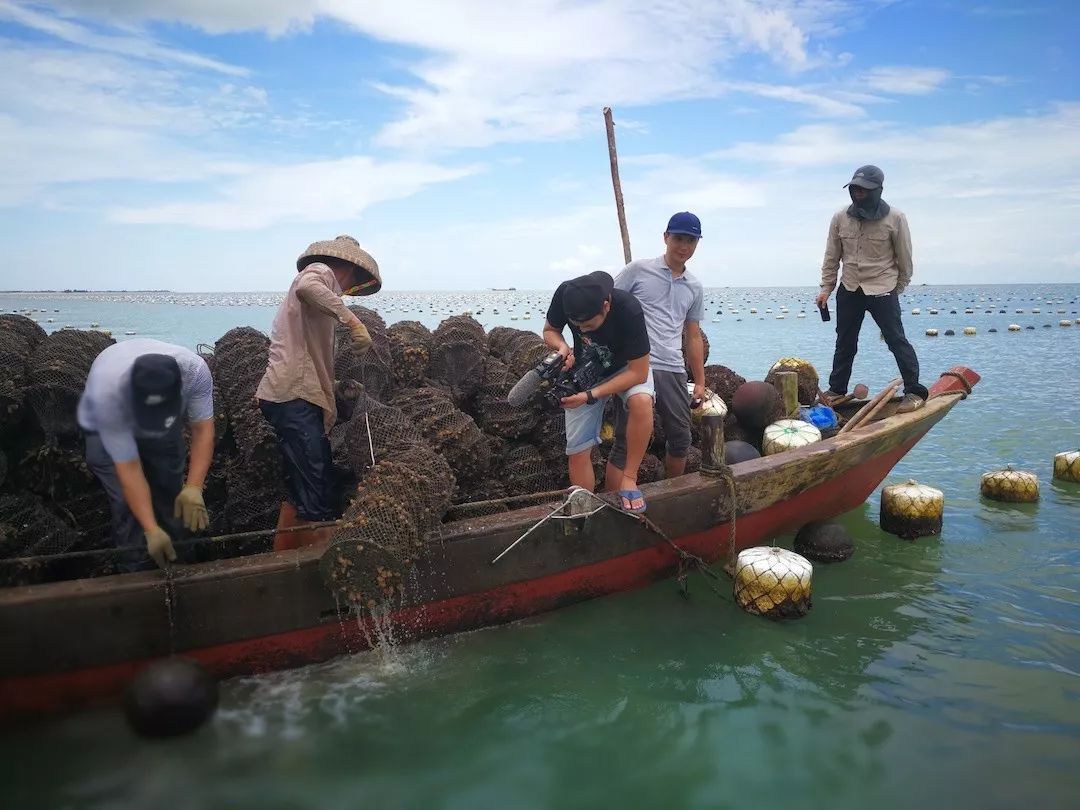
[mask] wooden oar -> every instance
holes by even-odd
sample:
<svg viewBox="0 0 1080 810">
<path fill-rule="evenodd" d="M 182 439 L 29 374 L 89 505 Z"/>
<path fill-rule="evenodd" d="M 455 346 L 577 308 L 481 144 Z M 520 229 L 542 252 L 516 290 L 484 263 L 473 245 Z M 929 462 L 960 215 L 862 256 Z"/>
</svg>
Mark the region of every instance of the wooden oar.
<svg viewBox="0 0 1080 810">
<path fill-rule="evenodd" d="M 838 435 L 848 432 L 868 420 L 870 416 L 878 411 L 883 404 L 889 400 L 902 383 L 902 378 L 896 378 L 884 389 L 857 412 L 839 431 Z"/>
</svg>

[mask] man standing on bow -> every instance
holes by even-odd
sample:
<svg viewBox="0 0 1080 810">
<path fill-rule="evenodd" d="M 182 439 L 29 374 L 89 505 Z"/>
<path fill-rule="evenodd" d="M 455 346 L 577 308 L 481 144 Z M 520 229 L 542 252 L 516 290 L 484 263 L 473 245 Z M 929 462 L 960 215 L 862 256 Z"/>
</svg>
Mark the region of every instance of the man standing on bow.
<svg viewBox="0 0 1080 810">
<path fill-rule="evenodd" d="M 905 413 L 921 408 L 928 396 L 928 390 L 919 383 L 919 363 L 914 350 L 904 333 L 898 297 L 909 285 L 913 272 L 911 239 L 906 216 L 881 199 L 885 175 L 879 167 L 867 165 L 858 168 L 848 185 L 851 205 L 835 213 L 831 220 L 821 275 L 820 291 L 815 300 L 818 308 L 824 308 L 836 283 L 838 270 L 842 261 L 841 283 L 837 289 L 836 345 L 826 401 L 846 394 L 864 315 L 869 312 L 879 327 L 888 347 L 894 356 L 903 379 L 905 394 L 896 412 Z"/>
<path fill-rule="evenodd" d="M 132 552 L 119 559 L 117 569 L 128 572 L 154 567 L 150 560 L 139 552 L 142 546 L 160 567 L 177 558 L 172 541 L 181 537 L 183 529 L 202 532 L 210 524 L 203 497 L 203 486 L 213 456 L 214 436 L 213 379 L 204 359 L 186 348 L 150 339 L 132 339 L 109 346 L 93 361 L 77 411 L 77 420 L 85 435 L 87 465 L 104 487 L 110 501 L 113 543 Z M 190 459 L 185 480 L 185 448 L 180 417 L 186 416 L 190 426 Z"/>
<path fill-rule="evenodd" d="M 664 233 L 665 253 L 659 257 L 631 262 L 616 276 L 615 288 L 630 292 L 640 303 L 643 310 L 651 348 L 650 360 L 656 395 L 655 405 L 663 428 L 666 441 L 665 476 L 672 479 L 685 473 L 687 451 L 691 443 L 691 403 L 704 397 L 704 345 L 699 325 L 704 313 L 702 283 L 685 268 L 702 236 L 699 217 L 689 212 L 679 212 L 671 217 Z M 623 459 L 613 448 L 608 467 L 609 477 L 621 467 Z M 695 382 L 692 398 L 688 390 L 686 367 L 692 370 Z M 620 408 L 617 419 L 616 434 L 623 430 L 624 414 Z"/>
<path fill-rule="evenodd" d="M 341 299 L 343 295 L 375 295 L 382 287 L 377 263 L 351 236 L 343 235 L 333 240 L 312 243 L 296 262 L 298 271 L 273 321 L 267 369 L 255 393 L 262 413 L 274 429 L 283 460 L 288 498 L 281 506 L 277 529 L 295 529 L 307 523 L 336 519 L 332 498 L 333 479 L 331 451 L 327 435 L 337 419 L 334 391 L 335 328 L 342 323 L 351 333 L 353 352 L 364 353 L 372 344 L 366 327 Z M 318 530 L 278 532 L 273 543 L 276 551 L 297 548 L 324 539 L 328 533 Z"/>
</svg>

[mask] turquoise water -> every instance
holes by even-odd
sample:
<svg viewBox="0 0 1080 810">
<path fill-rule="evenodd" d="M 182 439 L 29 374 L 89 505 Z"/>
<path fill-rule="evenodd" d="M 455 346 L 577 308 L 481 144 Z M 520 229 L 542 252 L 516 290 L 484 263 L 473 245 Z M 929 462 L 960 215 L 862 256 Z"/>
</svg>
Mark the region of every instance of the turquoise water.
<svg viewBox="0 0 1080 810">
<path fill-rule="evenodd" d="M 904 298 L 905 322 L 929 383 L 952 364 L 966 364 L 984 375 L 981 384 L 899 464 L 886 483 L 913 477 L 946 492 L 943 535 L 906 544 L 876 528 L 878 497 L 841 519 L 857 541 L 857 554 L 845 564 L 815 566 L 813 611 L 803 620 L 777 625 L 742 613 L 695 578 L 686 602 L 669 582 L 501 627 L 222 685 L 221 708 L 212 723 L 187 739 L 151 744 L 131 736 L 116 710 L 102 710 L 0 732 L 0 759 L 10 766 L 0 786 L 4 806 L 187 807 L 737 807 L 774 805 L 841 808 L 1075 806 L 1080 773 L 1080 487 L 1051 481 L 1052 455 L 1080 445 L 1080 324 L 1064 329 L 1057 322 L 1080 317 L 1080 285 L 920 288 Z M 241 323 L 268 328 L 277 295 L 33 296 L 0 294 L 0 310 L 49 309 L 39 319 L 159 337 L 193 346 Z M 818 320 L 809 289 L 711 289 L 706 328 L 715 361 L 758 379 L 778 356 L 797 354 L 828 370 L 833 327 Z M 473 309 L 482 322 L 539 329 L 547 297 L 544 293 L 391 293 L 373 300 L 388 321 L 414 318 L 432 325 L 447 314 Z M 1035 505 L 1006 506 L 979 499 L 979 475 L 1007 463 L 1039 473 L 1043 498 Z M 896 372 L 890 356 L 868 320 L 853 378 L 878 391 Z M 960 330 L 971 325 L 978 335 L 926 338 L 926 327 Z M 1009 322 L 1037 328 L 1008 334 Z"/>
</svg>

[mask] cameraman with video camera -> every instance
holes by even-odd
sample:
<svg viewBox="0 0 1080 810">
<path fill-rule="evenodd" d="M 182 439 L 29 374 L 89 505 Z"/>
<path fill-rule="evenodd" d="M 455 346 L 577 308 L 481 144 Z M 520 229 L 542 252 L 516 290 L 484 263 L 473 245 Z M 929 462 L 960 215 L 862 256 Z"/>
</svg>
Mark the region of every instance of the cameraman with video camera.
<svg viewBox="0 0 1080 810">
<path fill-rule="evenodd" d="M 590 388 L 560 399 L 565 412 L 569 476 L 572 484 L 594 491 L 595 477 L 591 461 L 591 449 L 599 444 L 605 404 L 608 397 L 615 394 L 620 396 L 628 412 L 624 434 L 615 436 L 616 446 L 626 446 L 626 459 L 619 482 L 606 482 L 608 490 L 617 489 L 623 510 L 645 513 L 646 505 L 637 484 L 637 473 L 651 434 L 654 390 L 649 361 L 650 343 L 641 306 L 631 293 L 615 289 L 613 277 L 600 270 L 562 283 L 554 292 L 542 334 L 546 344 L 565 358 L 564 369 L 572 369 L 575 364 L 594 363 L 597 367 L 597 383 Z M 574 336 L 573 351 L 563 338 L 563 330 L 568 324 Z"/>
</svg>

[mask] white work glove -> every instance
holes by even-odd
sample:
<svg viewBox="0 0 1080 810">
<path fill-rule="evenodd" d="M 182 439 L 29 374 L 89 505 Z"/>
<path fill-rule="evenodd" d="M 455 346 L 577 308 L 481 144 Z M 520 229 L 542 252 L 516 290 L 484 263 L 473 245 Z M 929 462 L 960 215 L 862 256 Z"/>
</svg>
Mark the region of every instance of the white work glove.
<svg viewBox="0 0 1080 810">
<path fill-rule="evenodd" d="M 158 566 L 164 569 L 166 565 L 166 561 L 170 562 L 175 561 L 177 556 L 171 539 L 168 533 L 158 525 L 152 529 L 144 532 L 146 540 L 148 554 L 154 559 Z"/>
</svg>

